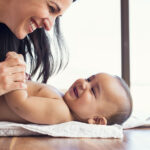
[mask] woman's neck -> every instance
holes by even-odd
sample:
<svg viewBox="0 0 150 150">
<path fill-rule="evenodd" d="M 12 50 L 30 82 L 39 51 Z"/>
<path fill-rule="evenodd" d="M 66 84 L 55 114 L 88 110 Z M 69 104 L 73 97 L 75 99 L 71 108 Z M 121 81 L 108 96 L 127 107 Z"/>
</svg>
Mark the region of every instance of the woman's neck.
<svg viewBox="0 0 150 150">
<path fill-rule="evenodd" d="M 0 0 L 0 23 L 5 23 L 7 18 L 9 16 L 9 12 L 10 8 L 9 10 L 10 0 Z"/>
</svg>

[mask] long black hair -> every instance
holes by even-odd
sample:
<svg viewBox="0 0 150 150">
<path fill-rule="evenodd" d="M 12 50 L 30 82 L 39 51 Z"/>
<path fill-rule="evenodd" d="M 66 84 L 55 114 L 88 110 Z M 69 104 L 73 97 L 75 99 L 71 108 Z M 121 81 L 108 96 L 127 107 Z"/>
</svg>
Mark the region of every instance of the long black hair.
<svg viewBox="0 0 150 150">
<path fill-rule="evenodd" d="M 39 74 L 37 80 L 41 78 L 43 83 L 46 83 L 49 77 L 56 72 L 63 68 L 67 63 L 68 62 L 66 61 L 66 64 L 63 64 L 64 60 L 65 60 L 68 60 L 66 53 L 65 46 L 63 46 L 63 39 L 61 35 L 59 24 L 59 17 L 58 17 L 55 22 L 54 29 L 54 34 L 57 44 L 59 48 L 59 57 L 56 57 L 54 61 L 54 55 L 52 52 L 50 39 L 49 39 L 47 34 L 43 28 L 38 29 L 23 39 L 21 40 L 17 39 L 16 37 L 5 24 L 0 23 L 0 62 L 5 60 L 6 56 L 6 53 L 10 51 L 14 51 L 24 56 L 25 62 L 27 59 L 27 55 L 28 55 L 30 62 L 30 71 L 31 77 L 35 75 L 38 70 Z"/>
<path fill-rule="evenodd" d="M 21 40 L 16 38 L 16 37 L 6 25 L 2 23 L 0 23 L 0 62 L 4 61 L 6 57 L 7 52 L 12 51 L 14 51 L 24 56 L 26 62 L 28 57 L 30 61 L 30 74 L 31 78 L 35 75 L 38 70 L 39 73 L 37 79 L 41 79 L 42 83 L 46 83 L 49 77 L 53 75 L 54 73 L 58 73 L 62 68 L 65 68 L 68 62 L 68 52 L 66 48 L 62 34 L 60 30 L 60 20 L 58 16 L 55 21 L 54 28 L 54 37 L 56 46 L 54 51 L 53 53 L 52 51 L 51 44 L 52 44 L 47 34 L 43 28 L 38 29 L 33 32 L 23 39 Z M 74 3 L 77 0 L 73 0 Z M 54 52 L 55 52 L 56 55 L 54 55 Z"/>
</svg>

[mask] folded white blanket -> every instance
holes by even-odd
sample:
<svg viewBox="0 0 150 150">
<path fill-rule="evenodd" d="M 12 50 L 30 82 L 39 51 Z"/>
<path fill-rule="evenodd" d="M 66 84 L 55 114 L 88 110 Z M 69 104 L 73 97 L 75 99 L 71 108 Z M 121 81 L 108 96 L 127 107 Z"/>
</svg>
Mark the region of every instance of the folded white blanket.
<svg viewBox="0 0 150 150">
<path fill-rule="evenodd" d="M 83 137 L 102 138 L 122 138 L 123 136 L 123 130 L 121 126 L 117 125 L 108 126 L 104 125 L 97 125 L 89 124 L 73 121 L 69 122 L 63 123 L 62 124 L 52 125 L 46 125 L 28 124 L 24 124 L 9 122 L 0 122 L 0 136 L 20 136 L 35 135 L 39 135 L 44 134 L 42 135 L 47 135 L 55 137 Z"/>
<path fill-rule="evenodd" d="M 150 117 L 144 118 L 145 117 L 140 117 L 133 115 L 122 125 L 123 127 L 123 129 L 128 129 L 138 127 L 145 126 L 146 127 L 150 127 Z"/>
<path fill-rule="evenodd" d="M 47 135 L 55 137 L 83 137 L 102 138 L 122 138 L 123 136 L 123 129 L 127 129 L 137 127 L 143 126 L 147 126 L 150 127 L 150 117 L 146 118 L 142 118 L 135 116 L 131 116 L 122 126 L 118 125 L 114 125 L 110 126 L 106 125 L 97 125 L 89 124 L 73 121 L 65 123 L 54 125 L 46 125 L 28 124 L 24 124 L 9 122 L 0 122 L 0 136 L 21 136 L 40 135 Z"/>
</svg>

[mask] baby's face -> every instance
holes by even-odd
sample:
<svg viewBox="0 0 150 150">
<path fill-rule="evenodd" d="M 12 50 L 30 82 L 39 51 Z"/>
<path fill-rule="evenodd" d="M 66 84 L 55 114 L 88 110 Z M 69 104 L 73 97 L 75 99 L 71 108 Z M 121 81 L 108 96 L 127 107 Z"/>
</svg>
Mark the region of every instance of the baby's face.
<svg viewBox="0 0 150 150">
<path fill-rule="evenodd" d="M 74 82 L 74 83 L 65 94 L 64 97 L 65 101 L 75 116 L 80 120 L 85 121 L 96 116 L 104 117 L 109 116 L 112 114 L 116 113 L 118 109 L 118 107 L 122 107 L 126 104 L 125 103 L 126 94 L 122 88 L 117 78 L 108 74 L 104 73 L 100 73 L 90 77 L 87 79 L 80 79 Z"/>
</svg>

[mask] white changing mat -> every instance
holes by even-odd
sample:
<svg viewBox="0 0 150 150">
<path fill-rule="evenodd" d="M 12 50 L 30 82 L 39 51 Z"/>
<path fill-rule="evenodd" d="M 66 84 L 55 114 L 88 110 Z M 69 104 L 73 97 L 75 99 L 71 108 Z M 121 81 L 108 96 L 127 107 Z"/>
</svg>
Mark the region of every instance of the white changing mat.
<svg viewBox="0 0 150 150">
<path fill-rule="evenodd" d="M 144 118 L 145 117 L 140 117 L 136 115 L 132 115 L 122 126 L 123 126 L 123 129 L 128 129 L 138 127 L 142 127 L 140 126 L 145 127 L 150 127 L 150 117 Z"/>
<path fill-rule="evenodd" d="M 19 136 L 38 135 L 47 135 L 55 137 L 83 137 L 102 138 L 122 138 L 123 136 L 123 130 L 121 126 L 119 125 L 105 126 L 107 125 L 97 125 L 89 124 L 73 121 L 69 122 L 68 122 L 55 125 L 46 125 L 28 124 L 24 124 L 9 122 L 0 122 L 0 136 Z"/>
</svg>

